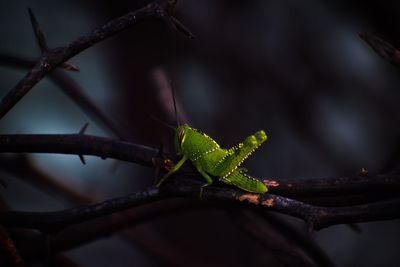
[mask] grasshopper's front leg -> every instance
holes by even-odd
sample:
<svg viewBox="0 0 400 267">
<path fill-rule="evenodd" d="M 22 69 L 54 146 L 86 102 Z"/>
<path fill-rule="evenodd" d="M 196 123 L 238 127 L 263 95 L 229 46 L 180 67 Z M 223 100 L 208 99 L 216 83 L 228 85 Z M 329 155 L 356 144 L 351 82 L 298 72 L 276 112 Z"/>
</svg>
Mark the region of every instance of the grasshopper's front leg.
<svg viewBox="0 0 400 267">
<path fill-rule="evenodd" d="M 188 158 L 185 154 L 184 154 L 180 161 L 166 174 L 161 179 L 157 184 L 156 187 L 158 187 L 171 175 L 175 172 L 179 170 Z"/>
</svg>

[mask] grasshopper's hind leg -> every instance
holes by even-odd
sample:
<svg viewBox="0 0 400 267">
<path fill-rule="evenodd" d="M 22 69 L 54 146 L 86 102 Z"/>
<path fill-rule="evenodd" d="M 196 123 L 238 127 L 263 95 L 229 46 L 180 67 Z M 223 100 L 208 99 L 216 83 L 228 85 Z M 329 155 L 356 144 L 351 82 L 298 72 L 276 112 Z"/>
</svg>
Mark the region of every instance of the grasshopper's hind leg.
<svg viewBox="0 0 400 267">
<path fill-rule="evenodd" d="M 232 173 L 236 168 L 240 166 L 245 159 L 259 147 L 262 143 L 266 141 L 267 137 L 263 130 L 257 132 L 253 135 L 248 136 L 243 143 L 241 143 L 234 147 L 228 150 L 228 155 L 219 162 L 215 169 L 216 174 L 223 179 Z"/>
<path fill-rule="evenodd" d="M 233 185 L 242 189 L 249 192 L 258 193 L 266 193 L 269 189 L 259 180 L 246 174 L 246 171 L 242 169 L 235 169 L 231 174 L 226 177 L 221 179 L 222 182 Z"/>
</svg>

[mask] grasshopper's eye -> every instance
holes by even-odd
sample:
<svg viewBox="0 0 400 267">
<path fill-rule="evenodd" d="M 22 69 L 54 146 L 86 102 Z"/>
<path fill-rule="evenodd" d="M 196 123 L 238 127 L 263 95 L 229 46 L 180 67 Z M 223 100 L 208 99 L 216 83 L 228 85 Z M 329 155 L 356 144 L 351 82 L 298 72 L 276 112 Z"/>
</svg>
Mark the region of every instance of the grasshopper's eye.
<svg viewBox="0 0 400 267">
<path fill-rule="evenodd" d="M 177 137 L 178 135 L 179 144 L 182 144 L 185 134 L 185 130 L 186 129 L 183 128 L 179 129 L 178 133 Z"/>
</svg>

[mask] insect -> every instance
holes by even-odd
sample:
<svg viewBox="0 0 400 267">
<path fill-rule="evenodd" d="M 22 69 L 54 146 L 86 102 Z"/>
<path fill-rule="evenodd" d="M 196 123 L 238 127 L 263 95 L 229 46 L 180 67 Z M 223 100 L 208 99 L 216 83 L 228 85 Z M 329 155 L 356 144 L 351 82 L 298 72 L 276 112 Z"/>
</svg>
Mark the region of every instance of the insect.
<svg viewBox="0 0 400 267">
<path fill-rule="evenodd" d="M 185 124 L 177 127 L 175 134 L 175 147 L 178 155 L 183 156 L 179 161 L 160 181 L 156 186 L 160 186 L 162 182 L 175 172 L 179 170 L 186 161 L 190 160 L 191 162 L 204 179 L 206 183 L 200 187 L 200 196 L 205 186 L 211 185 L 213 181 L 212 177 L 218 177 L 220 181 L 237 187 L 249 192 L 258 193 L 265 193 L 268 189 L 261 181 L 246 174 L 247 170 L 240 167 L 244 160 L 264 142 L 267 140 L 267 136 L 263 130 L 258 131 L 253 135 L 248 136 L 243 142 L 229 149 L 220 148 L 217 142 L 206 134 Z"/>
</svg>

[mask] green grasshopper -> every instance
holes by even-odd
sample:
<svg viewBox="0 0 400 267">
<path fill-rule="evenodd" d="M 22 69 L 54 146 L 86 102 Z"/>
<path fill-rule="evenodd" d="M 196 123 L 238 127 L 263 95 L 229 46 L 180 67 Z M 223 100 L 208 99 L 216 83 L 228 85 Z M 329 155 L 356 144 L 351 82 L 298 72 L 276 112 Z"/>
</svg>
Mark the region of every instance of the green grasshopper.
<svg viewBox="0 0 400 267">
<path fill-rule="evenodd" d="M 160 181 L 157 185 L 158 186 L 173 173 L 179 170 L 186 161 L 190 160 L 197 170 L 207 182 L 200 187 L 200 196 L 205 186 L 211 185 L 213 181 L 211 176 L 218 177 L 220 181 L 237 187 L 249 192 L 258 193 L 265 193 L 268 189 L 261 181 L 246 174 L 246 169 L 240 167 L 244 160 L 267 139 L 265 132 L 261 130 L 247 137 L 244 142 L 237 145 L 230 149 L 223 149 L 212 138 L 196 129 L 185 124 L 177 127 L 175 134 L 175 147 L 178 154 L 183 157 L 180 160 Z"/>
</svg>

